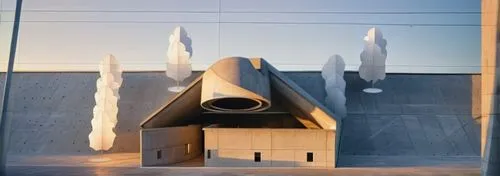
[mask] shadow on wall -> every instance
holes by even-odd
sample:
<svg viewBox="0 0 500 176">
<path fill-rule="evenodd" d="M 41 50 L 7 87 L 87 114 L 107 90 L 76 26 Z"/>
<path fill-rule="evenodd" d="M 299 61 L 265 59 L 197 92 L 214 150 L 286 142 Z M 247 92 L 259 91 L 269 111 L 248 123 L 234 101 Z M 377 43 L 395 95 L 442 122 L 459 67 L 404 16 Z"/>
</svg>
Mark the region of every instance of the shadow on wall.
<svg viewBox="0 0 500 176">
<path fill-rule="evenodd" d="M 472 117 L 477 121 L 475 122 L 479 124 L 481 120 L 481 75 L 472 75 L 471 78 L 471 83 L 472 87 L 471 96 L 472 97 L 471 101 L 472 107 L 471 106 L 472 112 Z"/>
<path fill-rule="evenodd" d="M 310 167 L 326 167 L 326 161 L 320 163 L 319 165 L 318 162 L 309 162 L 303 161 L 308 164 L 297 164 L 293 159 L 290 161 L 282 161 L 284 160 L 276 161 L 271 161 L 269 156 L 263 156 L 258 163 L 255 159 L 245 159 L 222 157 L 218 158 L 214 158 L 215 156 L 216 150 L 212 150 L 214 154 L 212 154 L 211 159 L 207 159 L 205 163 L 204 158 L 205 156 L 201 155 L 191 160 L 185 161 L 180 162 L 167 165 L 161 165 L 143 166 L 146 167 L 189 167 L 305 167 L 303 166 Z"/>
<path fill-rule="evenodd" d="M 430 74 L 426 75 L 406 74 L 388 74 L 385 80 L 376 83 L 376 87 L 381 88 L 384 92 L 377 94 L 369 94 L 362 92 L 362 89 L 370 85 L 359 78 L 358 73 L 345 73 L 345 78 L 347 82 L 346 91 L 348 114 L 388 114 L 407 115 L 422 114 L 445 115 L 468 115 L 469 117 L 476 113 L 477 108 L 473 108 L 474 102 L 478 101 L 480 96 L 476 96 L 480 90 L 480 79 L 479 75 L 434 75 Z"/>
<path fill-rule="evenodd" d="M 161 79 L 156 78 L 152 76 L 141 76 L 128 73 L 124 73 L 124 80 L 119 92 L 120 98 L 118 106 L 119 110 L 118 115 L 118 122 L 114 130 L 116 136 L 113 147 L 107 152 L 117 152 L 138 151 L 140 144 L 139 137 L 137 134 L 139 122 L 148 115 L 144 112 L 153 112 L 161 103 L 161 98 L 164 94 L 162 91 L 168 92 L 168 82 L 175 85 L 174 80 L 171 80 L 165 77 L 160 77 Z M 167 97 L 170 97 L 174 95 L 168 94 Z M 150 96 L 156 94 L 154 98 Z"/>
<path fill-rule="evenodd" d="M 12 136 L 8 154 L 79 154 L 98 153 L 89 148 L 88 136 L 91 130 L 90 122 L 93 117 L 93 109 L 95 105 L 94 95 L 96 91 L 96 81 L 99 73 L 14 73 L 10 103 L 8 113 L 12 116 Z M 118 117 L 118 123 L 114 130 L 117 135 L 113 147 L 106 153 L 127 152 L 139 152 L 139 123 L 176 94 L 167 90 L 168 84 L 176 85 L 174 81 L 165 77 L 165 72 L 149 72 L 147 73 L 123 73 L 124 80 L 120 92 L 121 98 L 118 103 L 119 110 Z M 201 73 L 195 72 L 191 77 L 185 80 L 182 84 L 188 84 Z"/>
<path fill-rule="evenodd" d="M 139 124 L 149 115 L 155 111 L 178 93 L 168 91 L 168 87 L 176 84 L 175 80 L 172 79 L 165 76 L 165 73 L 161 72 L 154 75 L 148 74 L 124 73 L 124 80 L 122 88 L 120 90 L 121 99 L 119 101 L 118 122 L 114 132 L 117 134 L 114 145 L 108 152 L 139 152 L 140 144 L 140 140 L 138 132 L 140 129 Z M 200 74 L 194 72 L 192 76 L 182 81 L 180 85 L 187 85 Z"/>
<path fill-rule="evenodd" d="M 206 159 L 205 166 L 208 167 L 323 167 L 321 168 L 328 167 L 333 168 L 333 162 L 331 166 L 327 166 L 326 155 L 321 161 L 317 158 L 307 158 L 305 155 L 302 161 L 298 161 L 295 160 L 294 156 L 288 160 L 280 159 L 282 160 L 271 160 L 272 156 L 259 155 L 259 157 L 254 157 L 253 159 L 243 158 L 238 158 L 220 157 L 213 155 L 211 159 Z M 290 157 L 291 156 L 279 156 L 282 158 Z M 218 153 L 214 149 L 213 154 Z M 308 159 L 310 159 L 308 163 Z"/>
<path fill-rule="evenodd" d="M 13 116 L 10 150 L 10 154 L 54 154 L 93 153 L 88 146 L 88 136 L 91 128 L 92 110 L 95 104 L 94 95 L 96 88 L 97 73 L 14 73 L 10 103 L 8 113 Z M 401 131 L 402 124 L 410 125 L 420 121 L 431 124 L 426 129 L 432 129 L 434 124 L 440 124 L 435 120 L 449 120 L 456 125 L 456 120 L 464 124 L 471 124 L 471 115 L 478 116 L 476 112 L 480 106 L 473 102 L 480 102 L 480 90 L 472 91 L 469 86 L 463 86 L 472 83 L 473 90 L 480 89 L 480 75 L 475 75 L 471 80 L 470 75 L 416 75 L 388 74 L 386 79 L 377 83 L 377 87 L 385 91 L 375 96 L 367 96 L 361 92 L 368 84 L 359 78 L 358 73 L 346 72 L 345 77 L 347 84 L 346 92 L 348 116 L 346 119 L 355 119 L 352 123 L 344 120 L 344 124 L 353 124 L 366 123 L 363 127 L 354 138 L 364 138 L 373 134 L 379 130 L 381 126 L 367 126 L 367 123 L 383 124 L 391 122 L 384 120 L 403 114 L 414 114 L 404 121 L 398 120 L 394 121 L 394 127 L 389 127 L 387 131 L 378 132 L 384 136 L 393 136 Z M 150 72 L 146 73 L 123 73 L 124 81 L 120 91 L 118 123 L 115 129 L 117 136 L 113 148 L 108 152 L 139 152 L 139 123 L 176 94 L 167 90 L 168 84 L 176 85 L 173 80 L 167 79 L 164 72 Z M 325 93 L 323 79 L 318 72 L 302 73 L 293 72 L 284 74 L 296 83 L 319 102 L 324 103 Z M 455 133 L 449 140 L 459 142 L 463 142 L 459 135 L 469 136 L 470 146 L 464 145 L 464 150 L 468 148 L 475 148 L 479 151 L 479 140 L 480 128 L 473 125 L 467 125 L 462 132 Z M 422 133 L 419 128 L 400 133 L 406 135 L 410 134 L 417 139 L 426 138 L 427 133 Z M 196 71 L 191 77 L 183 81 L 184 86 L 189 83 L 202 73 Z M 434 117 L 438 114 L 448 114 L 455 118 L 421 118 L 424 117 Z M 407 146 L 396 143 L 391 143 L 389 149 Z M 381 143 L 366 143 L 366 148 L 373 148 Z M 448 133 L 439 131 L 434 134 Z M 3 78 L 0 73 L 0 84 Z M 476 145 L 476 129 L 477 131 L 477 148 Z"/>
<path fill-rule="evenodd" d="M 356 73 L 346 73 L 347 86 L 346 91 L 348 115 L 343 121 L 343 125 L 340 161 L 339 167 L 362 161 L 350 162 L 345 158 L 369 157 L 374 156 L 389 156 L 382 160 L 371 160 L 372 165 L 391 161 L 390 156 L 449 157 L 461 156 L 466 161 L 475 161 L 474 157 L 478 157 L 480 153 L 480 127 L 474 119 L 478 115 L 479 88 L 480 79 L 478 75 L 442 75 L 388 74 L 385 80 L 377 83 L 376 87 L 383 89 L 383 93 L 375 94 L 368 94 L 361 92 L 368 84 L 361 80 Z M 403 164 L 410 164 L 411 162 L 400 161 L 392 164 L 396 165 Z M 471 160 L 466 158 L 470 156 Z"/>
</svg>

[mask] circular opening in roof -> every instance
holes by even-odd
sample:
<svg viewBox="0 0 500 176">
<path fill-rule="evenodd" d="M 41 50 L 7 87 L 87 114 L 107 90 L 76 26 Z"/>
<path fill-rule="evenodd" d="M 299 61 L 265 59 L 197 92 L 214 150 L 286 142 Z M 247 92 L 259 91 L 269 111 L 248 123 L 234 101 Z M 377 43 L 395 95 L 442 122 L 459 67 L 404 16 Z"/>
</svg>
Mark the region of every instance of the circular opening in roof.
<svg viewBox="0 0 500 176">
<path fill-rule="evenodd" d="M 221 98 L 223 99 L 218 99 L 214 100 L 211 104 L 211 106 L 217 109 L 236 110 L 256 109 L 257 108 L 262 104 L 254 100 L 245 98 Z"/>
</svg>

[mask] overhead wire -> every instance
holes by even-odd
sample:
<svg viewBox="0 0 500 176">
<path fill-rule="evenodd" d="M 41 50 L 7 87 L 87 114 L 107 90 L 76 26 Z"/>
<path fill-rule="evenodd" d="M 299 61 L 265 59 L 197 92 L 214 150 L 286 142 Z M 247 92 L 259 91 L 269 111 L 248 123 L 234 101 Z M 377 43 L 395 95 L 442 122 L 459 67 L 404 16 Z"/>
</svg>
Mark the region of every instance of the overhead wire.
<svg viewBox="0 0 500 176">
<path fill-rule="evenodd" d="M 116 20 L 22 20 L 23 23 L 104 23 L 117 24 L 121 23 L 126 24 L 165 24 L 172 23 L 177 24 L 181 23 L 186 24 L 208 24 L 217 23 L 220 27 L 220 24 L 241 24 L 284 25 L 346 25 L 369 26 L 377 25 L 378 26 L 397 26 L 420 27 L 471 27 L 486 26 L 479 24 L 471 24 L 451 23 L 447 24 L 427 23 L 379 23 L 357 22 L 304 22 L 282 21 L 221 21 L 221 14 L 330 14 L 361 15 L 478 15 L 482 13 L 479 11 L 233 11 L 227 10 L 223 11 L 221 8 L 221 2 L 219 2 L 217 11 L 202 10 L 198 11 L 178 10 L 74 10 L 52 9 L 24 9 L 23 12 L 32 13 L 171 13 L 194 14 L 217 14 L 217 21 L 160 21 Z M 2 12 L 10 12 L 13 10 L 2 10 Z M 14 22 L 12 21 L 1 21 L 4 22 Z"/>
<path fill-rule="evenodd" d="M 399 64 L 390 64 L 384 66 L 389 67 L 472 67 L 470 68 L 479 67 L 488 67 L 488 66 L 474 65 L 451 65 L 447 66 L 435 65 L 419 65 Z M 15 64 L 40 64 L 51 65 L 49 64 L 58 65 L 94 65 L 99 63 L 85 62 L 70 62 L 66 63 L 62 62 L 18 62 Z M 163 64 L 166 62 L 124 62 L 119 64 L 130 65 L 154 65 Z M 324 63 L 293 63 L 285 62 L 287 63 L 279 62 L 272 62 L 272 64 L 281 65 L 307 65 L 311 66 L 318 65 L 324 65 Z M 359 64 L 346 64 L 346 66 L 359 66 Z M 212 63 L 204 62 L 199 62 L 195 64 L 210 64 Z M 0 63 L 1 64 L 7 64 L 5 63 Z M 494 66 L 490 66 L 491 67 L 496 67 Z"/>
<path fill-rule="evenodd" d="M 482 12 L 472 11 L 415 11 L 411 12 L 395 11 L 375 11 L 371 12 L 355 11 L 222 11 L 220 1 L 218 11 L 203 11 L 149 10 L 69 10 L 47 9 L 24 9 L 23 12 L 34 13 L 167 13 L 202 14 L 217 14 L 218 18 L 216 22 L 212 21 L 152 21 L 110 20 L 104 21 L 106 20 L 22 20 L 22 23 L 111 23 L 142 24 L 161 24 L 165 23 L 186 24 L 218 24 L 219 40 L 219 49 L 218 54 L 220 57 L 220 24 L 242 24 L 285 25 L 350 25 L 373 26 L 398 26 L 421 27 L 475 27 L 486 26 L 488 25 L 474 24 L 462 24 L 452 23 L 448 24 L 426 23 L 373 23 L 351 22 L 309 22 L 259 21 L 221 21 L 221 14 L 332 14 L 361 15 L 478 15 Z M 385 65 L 390 67 L 394 66 L 411 67 L 482 67 L 480 66 L 440 66 L 430 65 L 426 66 L 422 65 Z M 79 64 L 95 65 L 95 63 L 15 63 L 18 64 L 59 64 L 72 65 Z M 140 64 L 142 65 L 157 64 L 159 63 L 122 63 L 125 64 Z M 0 9 L 1 12 L 13 12 L 13 10 L 8 10 Z M 279 65 L 305 65 L 303 64 L 286 64 L 282 63 Z M 12 21 L 4 21 L 0 19 L 0 22 L 14 22 Z M 311 65 L 323 65 L 321 64 L 308 64 Z"/>
<path fill-rule="evenodd" d="M 51 9 L 24 9 L 23 12 L 32 13 L 188 13 L 201 14 L 205 13 L 212 14 L 245 14 L 249 13 L 258 14 L 342 14 L 357 15 L 355 14 L 366 15 L 370 14 L 377 15 L 448 15 L 466 15 L 481 14 L 481 11 L 227 11 L 229 10 L 223 11 L 219 9 L 216 11 L 208 11 L 200 10 L 202 11 L 174 10 L 73 10 Z M 13 12 L 13 10 L 1 10 L 4 12 Z"/>
<path fill-rule="evenodd" d="M 292 22 L 274 21 L 276 22 L 268 21 L 222 21 L 218 22 L 204 21 L 138 21 L 116 20 L 21 20 L 22 23 L 98 23 L 121 24 L 251 24 L 274 25 L 344 25 L 367 26 L 397 26 L 420 27 L 472 27 L 491 26 L 495 25 L 470 24 L 450 23 L 451 24 L 429 23 L 374 23 L 352 22 Z M 12 21 L 0 21 L 1 22 L 14 22 Z"/>
</svg>

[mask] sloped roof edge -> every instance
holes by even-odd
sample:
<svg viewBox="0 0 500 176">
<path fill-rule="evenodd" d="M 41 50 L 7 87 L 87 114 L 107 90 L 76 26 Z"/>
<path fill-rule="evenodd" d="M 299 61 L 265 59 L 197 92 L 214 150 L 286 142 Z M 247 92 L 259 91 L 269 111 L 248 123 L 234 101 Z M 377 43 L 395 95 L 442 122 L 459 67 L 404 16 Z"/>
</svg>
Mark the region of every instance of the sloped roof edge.
<svg viewBox="0 0 500 176">
<path fill-rule="evenodd" d="M 158 114 L 162 111 L 172 103 L 174 102 L 182 96 L 189 90 L 191 89 L 197 84 L 201 83 L 203 76 L 203 74 L 202 74 L 199 76 L 188 85 L 185 89 L 180 92 L 166 103 L 166 104 L 163 105 L 154 112 L 150 114 L 147 118 L 140 123 L 140 126 L 141 128 L 147 123 L 151 120 Z"/>
<path fill-rule="evenodd" d="M 315 106 L 317 111 L 321 111 L 326 115 L 332 118 L 333 122 L 327 122 L 330 120 L 326 119 L 318 119 L 317 117 L 313 116 L 314 120 L 321 122 L 321 121 L 326 120 L 324 123 L 323 128 L 326 128 L 325 125 L 330 124 L 327 126 L 332 126 L 333 124 L 331 123 L 339 123 L 342 121 L 338 117 L 322 104 L 294 82 L 266 61 L 266 60 L 262 59 L 262 61 L 267 67 L 270 73 L 288 86 L 304 99 L 309 102 L 313 105 Z M 327 129 L 330 129 L 335 128 L 336 130 L 336 127 L 331 127 Z"/>
<path fill-rule="evenodd" d="M 336 130 L 337 124 L 342 121 L 337 117 L 321 103 L 290 79 L 262 58 L 257 59 L 266 67 L 270 77 L 272 77 L 278 80 L 283 83 L 282 85 L 287 87 L 294 92 L 294 95 L 299 97 L 305 100 L 309 106 L 308 108 L 301 108 L 303 109 L 307 109 L 310 118 L 315 121 L 324 129 L 331 129 Z M 170 105 L 181 97 L 185 95 L 188 90 L 192 89 L 195 85 L 200 84 L 203 78 L 203 74 L 202 74 L 190 83 L 184 90 L 168 101 L 158 109 L 154 112 L 150 114 L 147 118 L 140 123 L 140 127 L 143 129 L 145 125 L 156 117 L 160 113 Z M 256 60 L 255 58 L 251 60 Z"/>
</svg>

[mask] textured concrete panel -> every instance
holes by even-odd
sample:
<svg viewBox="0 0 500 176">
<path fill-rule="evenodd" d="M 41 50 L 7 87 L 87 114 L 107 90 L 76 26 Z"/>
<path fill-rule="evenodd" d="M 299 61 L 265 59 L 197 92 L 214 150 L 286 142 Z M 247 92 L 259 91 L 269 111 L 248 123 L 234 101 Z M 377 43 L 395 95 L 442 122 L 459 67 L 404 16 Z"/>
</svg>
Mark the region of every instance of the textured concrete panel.
<svg viewBox="0 0 500 176">
<path fill-rule="evenodd" d="M 290 161 L 294 161 L 295 157 L 295 151 L 293 150 L 274 150 L 272 153 L 272 161 L 289 161 L 287 162 L 272 162 L 272 166 L 275 167 L 294 167 L 296 163 L 292 162 L 288 162 Z"/>
<path fill-rule="evenodd" d="M 328 131 L 327 133 L 326 131 L 326 139 L 327 137 L 326 142 L 326 148 L 327 150 L 331 150 L 335 151 L 336 145 L 335 143 L 336 139 L 336 133 L 332 131 Z"/>
<path fill-rule="evenodd" d="M 142 156 L 141 157 L 142 166 L 167 165 L 188 160 L 196 157 L 202 154 L 202 133 L 200 125 L 190 125 L 190 126 L 147 129 L 143 129 L 141 135 L 142 142 L 141 151 Z M 166 139 L 164 140 L 157 140 L 159 139 Z"/>
<path fill-rule="evenodd" d="M 453 146 L 448 144 L 445 140 L 445 136 L 443 130 L 439 124 L 439 120 L 438 122 L 437 119 L 432 117 L 433 118 L 419 118 L 419 120 L 426 136 L 429 142 L 429 144 L 428 148 L 432 148 L 433 150 L 432 155 L 448 155 L 448 152 L 453 152 L 454 150 Z"/>
<path fill-rule="evenodd" d="M 291 150 L 296 149 L 297 147 L 297 143 L 293 141 L 296 141 L 296 134 L 294 130 L 273 130 L 272 133 L 272 146 L 274 149 Z"/>
<path fill-rule="evenodd" d="M 450 115 L 445 116 L 425 115 L 388 115 L 378 116 L 374 115 L 366 116 L 360 116 L 356 115 L 349 119 L 345 119 L 341 147 L 341 155 L 382 156 L 434 156 L 438 157 L 443 156 L 479 156 L 478 124 L 475 124 L 473 118 L 469 117 L 474 124 L 462 124 L 458 116 Z M 344 158 L 340 157 L 341 161 Z"/>
<path fill-rule="evenodd" d="M 204 140 L 205 150 L 212 149 L 217 149 L 218 147 L 218 137 L 217 130 L 210 130 L 204 129 Z"/>
<path fill-rule="evenodd" d="M 409 137 L 412 142 L 414 150 L 416 151 L 416 155 L 432 155 L 432 150 L 428 147 L 429 143 L 426 136 L 423 132 L 423 128 L 420 124 L 418 117 L 419 116 L 411 115 L 406 115 L 401 117 L 407 129 Z"/>
<path fill-rule="evenodd" d="M 398 138 L 408 136 L 418 155 L 432 155 L 432 151 L 425 152 L 420 146 L 424 144 L 418 140 L 423 133 L 417 128 L 422 128 L 418 119 L 431 115 L 457 115 L 458 120 L 464 124 L 463 131 L 449 138 L 466 152 L 468 147 L 461 145 L 468 142 L 474 152 L 479 151 L 479 125 L 466 122 L 473 116 L 467 112 L 471 112 L 471 89 L 472 75 L 418 75 L 388 74 L 386 79 L 375 86 L 384 89 L 384 94 L 380 94 L 382 98 L 377 95 L 370 97 L 361 90 L 369 85 L 355 73 L 345 73 L 347 85 L 346 91 L 348 115 L 343 122 L 341 154 L 358 155 L 369 155 L 373 153 L 383 153 L 384 149 L 378 152 L 373 142 L 361 142 L 372 136 L 372 129 L 367 122 L 367 115 L 378 117 L 398 115 L 406 127 L 406 133 L 401 133 L 398 121 L 395 127 L 386 129 L 397 129 L 397 131 L 386 130 L 380 133 L 386 136 Z M 94 102 L 93 95 L 96 90 L 95 85 L 98 73 L 14 73 L 12 95 L 10 100 L 9 115 L 13 115 L 10 151 L 13 154 L 48 154 L 93 153 L 88 146 L 88 137 Z M 172 80 L 167 78 L 163 72 L 143 72 L 141 73 L 123 73 L 124 80 L 120 93 L 118 123 L 115 132 L 117 136 L 114 146 L 109 152 L 139 152 L 139 123 L 176 94 L 167 91 L 167 86 L 176 84 Z M 284 74 L 296 83 L 319 102 L 324 103 L 324 83 L 319 72 L 285 72 Z M 416 92 L 431 98 L 433 100 L 420 100 L 410 95 Z M 180 84 L 186 85 L 201 74 L 197 72 Z M 406 120 L 401 116 L 410 114 L 417 115 L 414 120 Z M 396 149 L 402 142 L 395 142 L 391 146 Z M 462 138 L 459 134 L 465 134 L 468 138 Z M 422 141 L 428 140 L 423 136 Z M 4 78 L 0 74 L 0 81 Z"/>
<path fill-rule="evenodd" d="M 295 133 L 295 140 L 298 141 L 308 141 L 306 142 L 297 142 L 297 144 L 296 148 L 299 149 L 307 149 L 324 150 L 326 149 L 327 135 L 327 131 L 323 131 L 315 130 L 313 131 L 299 131 Z M 332 140 L 335 138 L 332 136 L 330 137 L 333 137 Z"/>
<path fill-rule="evenodd" d="M 95 104 L 93 96 L 96 90 L 97 73 L 15 73 L 12 84 L 13 89 L 8 111 L 12 118 L 12 141 L 10 145 L 10 152 L 26 154 L 32 153 L 41 154 L 88 153 L 94 152 L 88 146 L 88 136 L 91 130 L 90 121 L 92 117 L 92 109 Z M 108 152 L 139 152 L 139 123 L 149 114 L 174 95 L 167 91 L 168 84 L 174 84 L 173 80 L 167 79 L 163 72 L 151 72 L 147 73 L 123 73 L 124 81 L 120 93 L 118 123 L 114 131 L 117 135 L 113 148 Z M 193 79 L 189 78 L 183 84 Z"/>
<path fill-rule="evenodd" d="M 462 124 L 457 118 L 452 116 L 450 117 L 439 117 L 438 115 L 437 120 L 439 121 L 439 125 L 442 127 L 444 134 L 444 140 L 450 144 L 454 149 L 454 151 L 449 151 L 450 156 L 451 155 L 466 155 L 473 156 L 478 154 L 479 153 L 475 153 L 469 141 Z M 466 140 L 463 139 L 465 138 Z"/>
<path fill-rule="evenodd" d="M 403 121 L 397 116 L 385 116 L 383 117 L 367 116 L 367 121 L 369 125 L 371 130 L 371 134 L 368 139 L 371 143 L 372 149 L 369 153 L 372 155 L 414 155 L 415 151 L 412 144 L 410 139 L 408 137 Z M 397 133 L 399 135 L 393 135 Z"/>
<path fill-rule="evenodd" d="M 271 150 L 247 150 L 227 149 L 218 150 L 218 157 L 211 159 L 210 165 L 206 166 L 213 167 L 271 167 Z M 261 152 L 261 162 L 255 162 L 254 160 L 254 152 Z"/>
<path fill-rule="evenodd" d="M 262 166 L 285 167 L 334 167 L 335 153 L 331 150 L 327 150 L 326 141 L 334 141 L 335 136 L 333 131 L 329 130 L 293 129 L 248 129 L 210 128 L 204 128 L 205 131 L 217 131 L 217 133 L 211 133 L 209 135 L 218 134 L 219 147 L 221 140 L 234 140 L 232 136 L 227 134 L 232 132 L 234 136 L 251 134 L 250 138 L 242 137 L 250 143 L 259 142 L 261 141 L 255 141 L 253 135 L 260 137 L 264 134 L 264 139 L 270 139 L 269 143 L 270 145 L 268 150 L 250 149 L 243 148 L 223 149 L 210 149 L 211 155 L 210 159 L 207 158 L 208 153 L 205 153 L 205 163 L 207 166 L 228 167 L 247 167 Z M 307 162 L 307 153 L 312 151 L 313 157 L 313 162 Z M 261 152 L 261 162 L 255 161 L 255 152 Z M 327 136 L 334 138 L 330 140 L 326 139 Z M 239 143 L 247 143 L 241 140 L 238 140 Z M 250 146 L 256 146 L 252 144 Z M 264 133 L 266 131 L 269 133 Z M 279 142 L 274 142 L 276 140 Z"/>
<path fill-rule="evenodd" d="M 369 155 L 368 151 L 372 150 L 373 146 L 369 142 L 362 145 L 358 144 L 364 141 L 368 141 L 368 138 L 371 134 L 371 132 L 364 115 L 349 116 L 349 119 L 344 119 L 340 147 L 340 151 L 342 154 L 357 155 Z M 352 145 L 345 145 L 350 144 Z"/>
<path fill-rule="evenodd" d="M 480 126 L 474 119 L 474 113 L 477 114 L 477 105 L 472 105 L 479 100 L 471 98 L 477 89 L 477 83 L 482 78 L 478 75 L 440 75 L 388 74 L 385 80 L 379 82 L 374 86 L 385 90 L 379 94 L 366 94 L 361 91 L 370 85 L 359 78 L 356 73 L 346 73 L 347 86 L 346 91 L 348 115 L 343 121 L 342 133 L 340 148 L 339 167 L 357 164 L 352 162 L 362 162 L 364 161 L 351 159 L 360 157 L 373 158 L 381 157 L 380 159 L 371 161 L 389 164 L 397 164 L 384 156 L 432 157 L 436 157 L 436 162 L 456 162 L 448 160 L 439 160 L 440 157 L 456 157 L 457 162 L 477 161 L 470 158 L 479 155 L 480 144 L 479 137 Z M 419 162 L 401 160 L 400 165 L 411 165 Z M 369 166 L 366 162 L 363 166 Z M 384 165 L 374 163 L 372 165 Z"/>
<path fill-rule="evenodd" d="M 334 156 L 335 156 L 334 152 L 336 151 L 334 150 L 327 150 L 326 153 L 326 159 L 327 163 L 332 163 L 332 165 L 335 161 Z"/>
<path fill-rule="evenodd" d="M 219 129 L 217 130 L 218 138 L 218 149 L 240 149 L 245 150 L 252 149 L 252 133 L 250 130 L 238 129 Z"/>
<path fill-rule="evenodd" d="M 326 167 L 326 156 L 327 152 L 324 150 L 295 150 L 295 155 L 294 153 L 295 159 L 295 167 Z M 313 160 L 312 162 L 308 162 L 307 159 L 307 153 L 309 153 L 310 151 L 313 155 Z"/>
<path fill-rule="evenodd" d="M 251 131 L 252 135 L 252 144 L 251 148 L 255 150 L 256 149 L 261 149 L 259 150 L 267 149 L 271 149 L 271 131 L 267 130 L 253 130 Z"/>
</svg>

